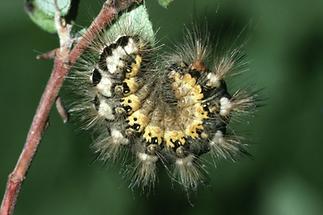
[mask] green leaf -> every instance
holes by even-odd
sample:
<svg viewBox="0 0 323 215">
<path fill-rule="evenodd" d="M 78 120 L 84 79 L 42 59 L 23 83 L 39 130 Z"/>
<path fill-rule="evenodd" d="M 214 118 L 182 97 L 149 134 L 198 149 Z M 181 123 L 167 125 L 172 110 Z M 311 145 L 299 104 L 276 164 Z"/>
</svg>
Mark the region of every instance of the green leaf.
<svg viewBox="0 0 323 215">
<path fill-rule="evenodd" d="M 148 13 L 145 6 L 141 5 L 136 8 L 132 10 L 121 15 L 115 23 L 108 29 L 107 34 L 114 35 L 118 33 L 120 33 L 120 26 L 128 26 L 130 22 L 131 24 L 131 28 L 132 28 L 139 31 L 137 32 L 141 32 L 141 36 L 147 41 L 154 43 L 155 39 L 155 35 L 153 30 L 152 23 L 150 22 Z"/>
<path fill-rule="evenodd" d="M 55 16 L 56 8 L 54 2 L 54 0 L 32 0 L 35 6 L 36 6 L 47 15 L 54 17 Z M 63 16 L 67 15 L 68 12 L 71 6 L 71 0 L 57 0 L 57 5 L 62 15 Z"/>
<path fill-rule="evenodd" d="M 165 8 L 167 8 L 170 3 L 174 1 L 172 0 L 158 0 L 159 4 Z"/>
<path fill-rule="evenodd" d="M 54 19 L 55 17 L 55 13 L 56 9 L 54 4 L 54 0 L 27 0 L 25 4 L 25 7 L 28 14 L 34 23 L 35 23 L 44 30 L 51 33 L 55 33 L 56 31 Z M 67 15 L 71 6 L 71 0 L 57 0 L 58 8 L 59 8 L 62 15 L 63 16 Z"/>
</svg>

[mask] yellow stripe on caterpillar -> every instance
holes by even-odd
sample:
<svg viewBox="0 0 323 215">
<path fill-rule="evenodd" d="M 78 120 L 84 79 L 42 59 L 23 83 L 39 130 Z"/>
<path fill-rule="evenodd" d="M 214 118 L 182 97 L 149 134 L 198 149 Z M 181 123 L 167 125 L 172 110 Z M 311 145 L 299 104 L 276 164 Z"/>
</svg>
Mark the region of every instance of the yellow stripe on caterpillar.
<svg viewBox="0 0 323 215">
<path fill-rule="evenodd" d="M 198 103 L 194 105 L 194 115 L 196 118 L 203 119 L 207 119 L 208 117 L 208 115 L 207 110 L 206 112 L 200 103 Z"/>
<path fill-rule="evenodd" d="M 132 109 L 130 110 L 125 110 L 129 113 L 132 113 L 137 110 L 141 107 L 141 102 L 139 98 L 138 97 L 138 96 L 131 94 L 133 95 L 130 95 L 121 99 L 121 102 L 122 106 L 126 107 L 130 107 Z"/>
<path fill-rule="evenodd" d="M 185 143 L 185 136 L 183 132 L 182 131 L 174 130 L 169 130 L 165 132 L 164 137 L 165 142 L 166 146 L 171 148 L 175 147 L 175 145 L 174 143 L 176 142 L 182 145 L 186 144 Z"/>
<path fill-rule="evenodd" d="M 134 129 L 138 132 L 142 132 L 144 129 L 148 124 L 150 120 L 149 117 L 148 117 L 139 110 L 137 111 L 136 111 L 129 116 L 128 119 L 129 122 L 128 123 L 129 126 L 134 127 Z"/>
<path fill-rule="evenodd" d="M 142 57 L 138 54 L 137 56 L 136 54 L 135 61 L 135 62 L 131 64 L 131 68 L 130 71 L 128 70 L 129 71 L 126 75 L 127 78 L 129 78 L 137 76 L 138 72 L 139 73 L 142 61 Z"/>
<path fill-rule="evenodd" d="M 194 120 L 193 120 L 189 123 L 187 125 L 185 131 L 185 135 L 186 135 L 194 139 L 198 138 L 199 137 L 199 133 L 201 133 L 202 132 L 204 128 L 202 124 L 203 122 L 202 120 L 196 119 Z"/>
<path fill-rule="evenodd" d="M 137 82 L 136 78 L 128 78 L 123 81 L 124 91 L 124 93 L 127 95 L 135 93 L 138 90 L 139 86 Z"/>
<path fill-rule="evenodd" d="M 162 143 L 162 140 L 164 133 L 163 129 L 159 128 L 161 127 L 149 125 L 145 128 L 145 131 L 143 135 L 143 136 L 147 142 L 152 142 L 153 138 L 155 138 L 157 139 L 157 143 L 160 144 Z"/>
</svg>

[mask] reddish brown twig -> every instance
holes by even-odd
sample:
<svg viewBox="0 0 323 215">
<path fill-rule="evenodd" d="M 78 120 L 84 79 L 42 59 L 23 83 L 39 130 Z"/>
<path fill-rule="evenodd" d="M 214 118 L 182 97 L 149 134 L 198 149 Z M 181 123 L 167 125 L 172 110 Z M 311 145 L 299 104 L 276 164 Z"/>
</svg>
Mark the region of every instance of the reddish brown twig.
<svg viewBox="0 0 323 215">
<path fill-rule="evenodd" d="M 49 51 L 45 53 L 38 55 L 36 57 L 37 60 L 48 60 L 55 59 L 57 49 L 55 49 L 50 51 Z"/>
<path fill-rule="evenodd" d="M 0 215 L 12 215 L 16 202 L 22 183 L 26 176 L 26 175 L 41 139 L 44 130 L 46 126 L 50 110 L 56 99 L 65 77 L 68 73 L 72 65 L 74 64 L 98 33 L 108 25 L 116 16 L 118 12 L 126 9 L 136 2 L 138 3 L 143 0 L 120 0 L 118 4 L 112 4 L 107 0 L 104 4 L 100 12 L 81 39 L 77 43 L 71 51 L 69 45 L 63 42 L 60 34 L 61 45 L 60 49 L 56 52 L 53 69 L 51 75 L 44 91 L 30 127 L 25 144 L 13 172 L 9 176 L 5 193 L 2 202 L 0 210 Z"/>
</svg>

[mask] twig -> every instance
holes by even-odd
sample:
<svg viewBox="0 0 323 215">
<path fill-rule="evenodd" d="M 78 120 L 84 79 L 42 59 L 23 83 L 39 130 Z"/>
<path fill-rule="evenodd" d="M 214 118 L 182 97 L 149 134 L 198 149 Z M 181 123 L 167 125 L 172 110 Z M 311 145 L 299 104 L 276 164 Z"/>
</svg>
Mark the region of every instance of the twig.
<svg viewBox="0 0 323 215">
<path fill-rule="evenodd" d="M 70 52 L 70 45 L 66 37 L 67 32 L 69 36 L 69 26 L 61 22 L 59 26 L 57 26 L 60 39 L 60 48 L 56 53 L 53 69 L 50 77 L 42 96 L 34 117 L 24 146 L 13 172 L 9 175 L 6 190 L 2 202 L 0 210 L 0 215 L 9 215 L 13 214 L 16 202 L 22 183 L 26 176 L 26 175 L 41 139 L 44 130 L 46 126 L 50 110 L 56 99 L 65 77 L 68 73 L 71 67 L 77 60 L 92 41 L 95 39 L 96 35 L 110 23 L 111 23 L 119 12 L 128 8 L 135 2 L 139 3 L 143 0 L 120 0 L 118 4 L 112 3 L 107 0 L 104 4 L 100 12 L 81 39 L 76 44 Z"/>
<path fill-rule="evenodd" d="M 39 60 L 48 60 L 55 59 L 57 49 L 53 49 L 53 50 L 47 52 L 36 56 L 36 59 Z"/>
<path fill-rule="evenodd" d="M 62 97 L 58 96 L 55 103 L 56 105 L 57 112 L 58 112 L 63 121 L 63 123 L 67 123 L 69 119 L 69 115 L 65 108 L 61 98 Z"/>
</svg>

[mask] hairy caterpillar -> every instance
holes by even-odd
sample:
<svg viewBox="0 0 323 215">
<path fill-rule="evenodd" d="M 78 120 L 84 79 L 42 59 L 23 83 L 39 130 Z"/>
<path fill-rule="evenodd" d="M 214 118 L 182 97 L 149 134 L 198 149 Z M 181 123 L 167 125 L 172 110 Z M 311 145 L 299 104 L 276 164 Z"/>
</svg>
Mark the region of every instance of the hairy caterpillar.
<svg viewBox="0 0 323 215">
<path fill-rule="evenodd" d="M 208 45 L 208 35 L 204 38 L 196 31 L 192 33 L 188 32 L 183 45 L 179 45 L 172 53 L 160 54 L 151 32 L 146 26 L 140 26 L 143 22 L 136 17 L 145 10 L 143 5 L 125 15 L 122 15 L 112 27 L 98 36 L 97 40 L 92 43 L 88 51 L 79 61 L 77 66 L 69 77 L 72 90 L 77 96 L 69 111 L 74 117 L 83 122 L 85 129 L 93 129 L 98 138 L 93 146 L 103 160 L 114 160 L 124 157 L 122 151 L 127 150 L 132 151 L 134 163 L 131 173 L 133 186 L 151 187 L 156 180 L 157 163 L 161 162 L 170 173 L 171 178 L 183 185 L 185 189 L 195 189 L 202 179 L 203 168 L 199 156 L 209 152 L 215 157 L 232 158 L 245 150 L 239 139 L 229 133 L 227 128 L 233 113 L 246 112 L 255 108 L 255 97 L 242 90 L 230 94 L 224 79 L 231 72 L 237 69 L 237 65 L 241 59 L 242 55 L 239 49 L 230 50 L 224 55 L 212 60 L 212 51 Z"/>
</svg>

